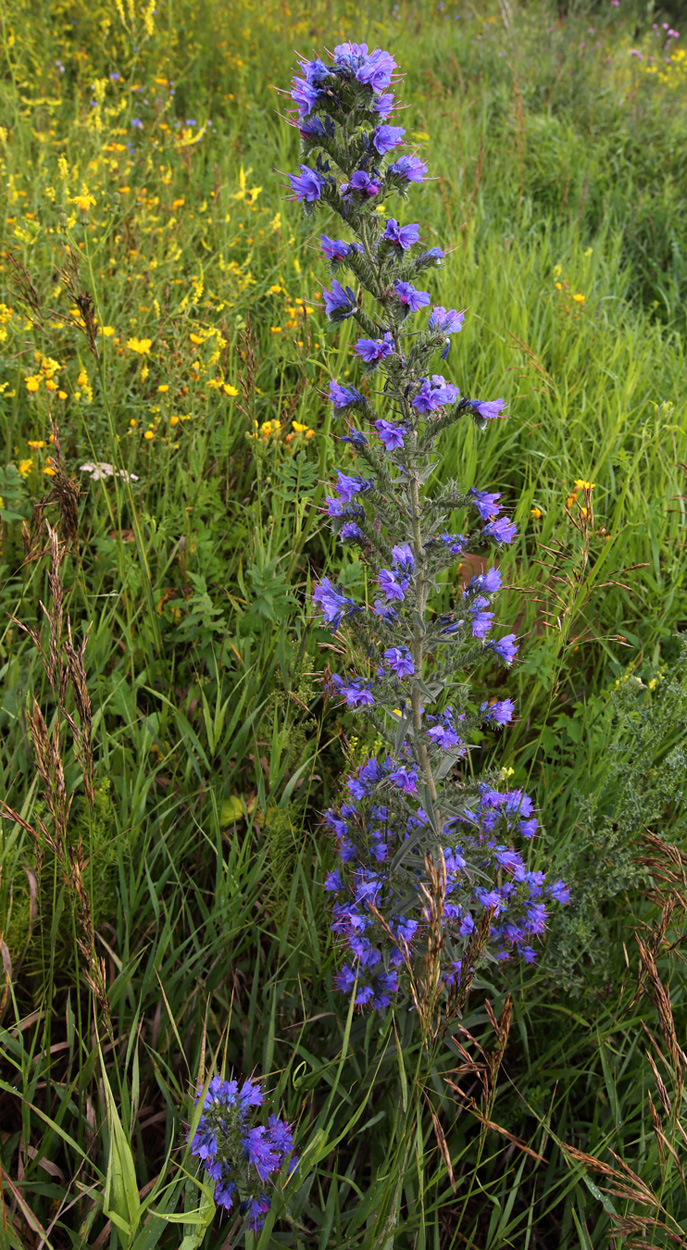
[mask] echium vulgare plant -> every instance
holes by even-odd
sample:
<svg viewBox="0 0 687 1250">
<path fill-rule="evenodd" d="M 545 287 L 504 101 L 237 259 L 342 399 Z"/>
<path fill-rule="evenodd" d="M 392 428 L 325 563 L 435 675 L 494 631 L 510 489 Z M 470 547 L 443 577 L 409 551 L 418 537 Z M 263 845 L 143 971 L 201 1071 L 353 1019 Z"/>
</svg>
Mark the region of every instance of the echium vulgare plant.
<svg viewBox="0 0 687 1250">
<path fill-rule="evenodd" d="M 472 695 L 467 674 L 488 659 L 509 667 L 518 651 L 514 634 L 492 637 L 501 573 L 493 566 L 474 576 L 455 598 L 455 610 L 443 615 L 432 609 L 431 596 L 458 558 L 511 544 L 517 529 L 503 511 L 499 494 L 451 482 L 442 489 L 432 485 L 439 435 L 468 416 L 482 427 L 503 414 L 504 401 L 462 398 L 458 387 L 431 369 L 434 356 L 448 357 L 452 335 L 461 330 L 465 313 L 432 304 L 429 292 L 416 286 L 419 276 L 443 264 L 442 249 L 419 250 L 420 228 L 376 211 L 394 195 L 406 200 L 411 184 L 422 183 L 429 170 L 416 154 L 399 154 L 406 130 L 389 122 L 397 103 L 392 88 L 396 63 L 388 52 L 348 42 L 335 47 L 331 64 L 302 60 L 290 94 L 297 107 L 303 162 L 289 183 L 308 214 L 323 204 L 342 218 L 349 240 L 320 236 L 333 276 L 347 269 L 357 290 L 334 276 L 323 293 L 326 312 L 335 326 L 352 318 L 363 331 L 354 348 L 367 384 L 362 389 L 332 379 L 328 399 L 347 427 L 342 437 L 360 461 L 361 472 L 338 471 L 326 508 L 341 543 L 357 545 L 380 595 L 370 604 L 359 603 L 325 576 L 313 596 L 327 623 L 347 644 L 348 671 L 331 679 L 346 704 L 370 720 L 382 744 L 347 778 L 347 793 L 325 819 L 337 841 L 340 863 L 324 883 L 333 896 L 334 928 L 347 948 L 337 984 L 362 1006 L 386 1007 L 397 993 L 404 968 L 413 1002 L 426 1023 L 449 1019 L 462 1008 L 477 965 L 518 956 L 533 962 L 551 900 L 568 901 L 565 884 L 528 869 L 513 839 L 531 839 L 539 828 L 531 799 L 519 789 L 502 789 L 500 772 L 475 781 L 465 764 L 476 730 L 501 728 L 514 717 L 513 701 Z M 449 518 L 459 510 L 477 522 L 466 534 L 451 531 Z"/>
<path fill-rule="evenodd" d="M 191 1154 L 200 1159 L 209 1177 L 215 1182 L 214 1202 L 228 1210 L 235 1208 L 244 1216 L 251 1230 L 260 1230 L 271 1205 L 267 1182 L 270 1175 L 279 1171 L 286 1156 L 291 1154 L 293 1146 L 292 1130 L 287 1123 L 270 1112 L 267 1127 L 254 1122 L 256 1110 L 263 1103 L 263 1093 L 258 1082 L 246 1078 L 240 1086 L 235 1079 L 227 1081 L 215 1076 L 209 1080 L 203 1103 L 203 1110 L 191 1143 Z M 289 1175 L 297 1167 L 298 1159 L 293 1155 L 288 1166 Z M 195 1104 L 202 1096 L 202 1089 Z"/>
</svg>

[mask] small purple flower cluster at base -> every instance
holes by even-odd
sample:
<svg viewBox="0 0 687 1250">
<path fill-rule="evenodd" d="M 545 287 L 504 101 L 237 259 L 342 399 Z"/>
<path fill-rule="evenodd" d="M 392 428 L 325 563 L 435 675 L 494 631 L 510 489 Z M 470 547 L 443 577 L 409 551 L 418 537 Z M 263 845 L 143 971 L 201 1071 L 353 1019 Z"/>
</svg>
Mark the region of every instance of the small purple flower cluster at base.
<svg viewBox="0 0 687 1250">
<path fill-rule="evenodd" d="M 338 809 L 327 810 L 324 820 L 337 845 L 339 864 L 326 878 L 324 888 L 334 897 L 332 930 L 341 937 L 343 963 L 336 979 L 337 987 L 347 995 L 355 988 L 355 1004 L 381 1010 L 390 1004 L 398 992 L 404 968 L 422 941 L 427 922 L 422 882 L 423 854 L 430 844 L 428 815 L 416 801 L 409 806 L 406 796 L 415 793 L 413 770 L 388 756 L 382 760 L 372 757 L 347 779 L 348 796 Z M 560 879 L 549 884 L 545 873 L 528 869 L 521 853 L 511 844 L 514 837 L 530 840 L 539 827 L 530 798 L 519 789 L 501 791 L 483 782 L 474 788 L 472 804 L 444 825 L 441 847 L 445 869 L 445 899 L 443 905 L 447 964 L 446 987 L 452 984 L 456 963 L 463 959 L 470 936 L 486 911 L 490 913 L 489 939 L 480 961 L 501 962 L 516 956 L 531 964 L 536 958 L 536 943 L 545 933 L 550 902 L 568 903 L 569 891 Z M 398 855 L 413 834 L 412 848 L 404 859 Z M 417 840 L 417 829 L 427 836 Z"/>
<path fill-rule="evenodd" d="M 263 1225 L 272 1202 L 264 1189 L 270 1175 L 279 1171 L 285 1159 L 293 1151 L 293 1135 L 289 1124 L 270 1113 L 266 1127 L 252 1122 L 256 1109 L 262 1105 L 263 1095 L 259 1084 L 248 1079 L 240 1086 L 236 1080 L 224 1081 L 215 1075 L 209 1082 L 198 1127 L 191 1143 L 191 1154 L 201 1160 L 207 1174 L 215 1183 L 214 1202 L 228 1211 L 236 1207 L 246 1217 L 249 1228 L 257 1232 Z M 289 1173 L 295 1170 L 299 1161 L 292 1155 L 288 1168 Z M 196 1100 L 196 1107 L 202 1096 L 202 1089 Z"/>
</svg>

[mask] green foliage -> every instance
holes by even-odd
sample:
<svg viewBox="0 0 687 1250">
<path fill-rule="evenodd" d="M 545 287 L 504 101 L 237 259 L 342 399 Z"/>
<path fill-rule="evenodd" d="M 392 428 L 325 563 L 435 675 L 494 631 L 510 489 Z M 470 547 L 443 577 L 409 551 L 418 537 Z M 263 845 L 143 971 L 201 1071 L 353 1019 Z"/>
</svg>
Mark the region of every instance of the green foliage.
<svg viewBox="0 0 687 1250">
<path fill-rule="evenodd" d="M 564 1150 L 567 1143 L 611 1163 L 608 1146 L 636 1170 L 684 1230 L 687 1201 L 669 1151 L 660 1156 L 647 1094 L 659 1106 L 644 1024 L 670 1063 L 656 1001 L 645 993 L 635 1002 L 635 933 L 646 943 L 660 925 L 659 875 L 641 840 L 644 825 L 684 855 L 684 676 L 675 637 L 685 624 L 684 86 L 646 73 L 653 35 L 642 11 L 574 6 L 566 18 L 541 4 L 473 12 L 408 3 L 184 1 L 157 6 L 11 2 L 1 12 L 4 68 L 0 72 L 0 795 L 30 824 L 46 811 L 25 718 L 34 696 L 48 718 L 53 705 L 39 653 L 12 618 L 40 631 L 50 597 L 39 517 L 30 550 L 23 546 L 36 504 L 52 524 L 61 519 L 49 434 L 58 423 L 65 476 L 78 480 L 78 545 L 64 562 L 65 609 L 77 638 L 93 622 L 85 659 L 92 710 L 97 804 L 91 814 L 69 751 L 70 846 L 83 842 L 96 950 L 105 965 L 110 1021 L 89 988 L 72 895 L 44 855 L 39 888 L 35 843 L 22 825 L 0 821 L 0 1247 L 128 1244 L 107 1208 L 132 1228 L 135 1250 L 221 1250 L 231 1229 L 217 1220 L 183 1147 L 193 1090 L 212 1068 L 264 1074 L 284 1115 L 297 1123 L 302 1167 L 275 1202 L 260 1245 L 445 1250 L 607 1244 L 615 1217 L 658 1211 L 603 1192 L 606 1180 Z M 331 853 L 318 819 L 347 765 L 350 722 L 323 696 L 322 669 L 338 660 L 306 597 L 313 577 L 330 571 L 330 539 L 320 521 L 320 500 L 331 471 L 325 390 L 349 365 L 351 327 L 323 339 L 310 228 L 284 195 L 273 169 L 295 169 L 297 140 L 276 115 L 272 83 L 287 81 L 295 47 L 330 45 L 344 37 L 389 47 L 408 74 L 403 95 L 436 179 L 422 190 L 423 243 L 454 246 L 437 300 L 470 310 L 452 349 L 451 376 L 509 401 L 509 422 L 442 437 L 440 475 L 501 491 L 516 514 L 521 537 L 502 566 L 508 590 L 504 617 L 523 636 L 523 662 L 508 681 L 520 716 L 483 763 L 514 769 L 514 781 L 537 795 L 547 839 L 530 849 L 571 876 L 576 894 L 563 923 L 549 938 L 547 963 L 511 973 L 514 1013 L 503 1065 L 508 1077 L 485 1097 L 453 1040 L 433 1056 L 419 1053 L 411 1018 L 358 1020 L 330 985 L 335 962 L 323 884 Z M 477 1065 L 497 1044 L 485 1000 L 499 1018 L 504 991 L 480 982 L 456 1036 Z M 687 1021 L 679 903 L 656 951 L 680 1039 Z M 81 287 L 94 297 L 98 362 L 71 310 L 64 270 L 66 241 L 78 254 Z M 586 555 L 575 503 L 565 511 L 576 478 L 595 481 Z M 672 1100 L 673 1120 L 659 1108 L 671 1144 L 683 1150 L 675 1117 L 683 1114 L 664 1062 L 655 1056 Z M 43 319 L 25 304 L 8 252 L 30 275 Z M 350 557 L 340 580 L 364 589 L 365 562 Z M 100 462 L 137 476 L 94 478 L 80 465 Z M 486 1114 L 542 1158 L 478 1122 Z M 84 211 L 74 202 L 86 183 L 97 204 Z M 441 610 L 451 610 L 461 587 L 447 584 Z M 632 1237 L 615 1231 L 616 1244 L 630 1250 Z"/>
</svg>

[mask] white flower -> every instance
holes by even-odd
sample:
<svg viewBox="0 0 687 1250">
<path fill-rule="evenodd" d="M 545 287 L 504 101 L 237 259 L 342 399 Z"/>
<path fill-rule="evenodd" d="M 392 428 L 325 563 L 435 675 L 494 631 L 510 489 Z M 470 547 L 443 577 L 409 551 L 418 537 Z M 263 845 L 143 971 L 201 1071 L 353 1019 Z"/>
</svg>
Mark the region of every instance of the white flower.
<svg viewBox="0 0 687 1250">
<path fill-rule="evenodd" d="M 92 463 L 88 462 L 80 466 L 80 471 L 89 473 L 93 480 L 96 481 L 116 475 L 127 481 L 137 481 L 139 477 L 124 470 L 116 470 L 111 464 L 104 462 L 100 462 Z"/>
</svg>

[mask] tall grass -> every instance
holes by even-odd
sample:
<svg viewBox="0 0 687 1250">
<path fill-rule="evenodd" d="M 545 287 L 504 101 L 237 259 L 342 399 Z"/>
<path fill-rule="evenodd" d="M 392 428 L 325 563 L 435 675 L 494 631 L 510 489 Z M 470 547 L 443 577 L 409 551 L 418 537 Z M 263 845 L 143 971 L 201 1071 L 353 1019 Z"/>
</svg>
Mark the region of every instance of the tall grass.
<svg viewBox="0 0 687 1250">
<path fill-rule="evenodd" d="M 0 338 L 3 429 L 0 660 L 3 684 L 0 795 L 10 810 L 0 827 L 2 1106 L 0 1247 L 229 1247 L 244 1236 L 218 1220 L 184 1147 L 196 1086 L 211 1070 L 260 1071 L 297 1131 L 302 1166 L 277 1199 L 258 1245 L 409 1248 L 670 1245 L 685 1235 L 687 1208 L 680 1170 L 685 992 L 678 959 L 684 927 L 684 675 L 677 636 L 686 619 L 684 547 L 686 220 L 680 204 L 686 145 L 681 61 L 661 78 L 645 72 L 657 38 L 643 10 L 464 9 L 416 4 L 214 4 L 173 0 L 146 15 L 131 5 L 13 3 L 3 10 L 0 116 L 3 170 Z M 311 622 L 309 584 L 330 567 L 331 541 L 317 509 L 334 459 L 323 387 L 349 367 L 349 328 L 326 338 L 310 229 L 280 186 L 297 157 L 295 137 L 276 113 L 294 56 L 345 37 L 390 47 L 407 74 L 408 118 L 437 178 L 416 198 L 425 241 L 455 245 L 435 289 L 438 302 L 470 309 L 449 364 L 464 393 L 503 394 L 511 415 L 501 428 L 445 441 L 441 473 L 504 492 L 521 534 L 502 566 L 509 586 L 505 616 L 523 638 L 523 660 L 507 683 L 520 717 L 499 742 L 497 762 L 536 793 L 547 837 L 531 851 L 571 881 L 574 903 L 549 937 L 537 969 L 478 982 L 456 1037 L 428 1056 L 418 1044 L 412 1013 L 360 1019 L 331 987 L 335 953 L 322 888 L 331 853 L 318 819 L 341 770 L 362 751 L 353 722 L 324 696 L 331 637 Z M 46 519 L 65 547 L 59 576 L 75 640 L 92 624 L 85 655 L 94 751 L 95 801 L 89 804 L 64 710 L 81 726 L 72 693 L 59 700 L 26 625 L 49 642 L 42 605 L 54 613 Z M 29 721 L 34 699 L 60 747 L 70 811 L 61 852 L 51 849 L 50 786 L 38 777 Z M 573 492 L 576 478 L 594 481 L 594 526 L 586 538 Z M 69 534 L 68 481 L 78 480 L 78 540 Z M 76 296 L 95 301 L 95 352 Z M 79 466 L 100 461 L 120 471 L 96 480 Z M 352 556 L 342 575 L 351 587 L 366 576 Z M 71 291 L 66 242 L 79 260 Z"/>
</svg>

